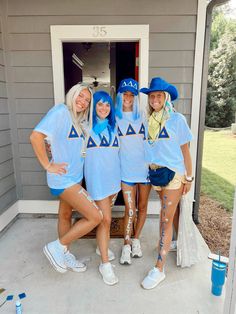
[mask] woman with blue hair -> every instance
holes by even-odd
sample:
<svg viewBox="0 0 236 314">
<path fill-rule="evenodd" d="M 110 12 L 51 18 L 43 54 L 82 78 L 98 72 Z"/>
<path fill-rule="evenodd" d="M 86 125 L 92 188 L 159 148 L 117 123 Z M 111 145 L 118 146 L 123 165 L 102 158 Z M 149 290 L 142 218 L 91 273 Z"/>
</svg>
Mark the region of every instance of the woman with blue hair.
<svg viewBox="0 0 236 314">
<path fill-rule="evenodd" d="M 104 91 L 99 91 L 94 94 L 93 99 L 92 128 L 87 139 L 86 150 L 86 155 L 84 171 L 85 175 L 86 186 L 89 193 L 98 206 L 102 210 L 103 216 L 103 221 L 97 228 L 97 241 L 99 250 L 96 251 L 101 257 L 102 262 L 99 267 L 99 271 L 101 274 L 105 283 L 109 285 L 113 285 L 117 283 L 118 279 L 114 273 L 110 260 L 114 259 L 114 256 L 111 256 L 112 252 L 108 250 L 110 235 L 111 213 L 111 205 L 114 198 L 121 189 L 120 182 L 121 181 L 120 174 L 119 146 L 119 139 L 116 128 L 115 113 L 113 102 L 109 94 Z"/>
<path fill-rule="evenodd" d="M 144 145 L 146 137 L 146 130 L 144 117 L 140 110 L 139 106 L 138 91 L 139 93 L 138 82 L 131 78 L 121 80 L 118 90 L 116 104 L 116 111 L 118 131 L 120 142 L 121 181 L 123 195 L 125 204 L 124 233 L 124 245 L 123 245 L 120 259 L 120 263 L 130 265 L 132 262 L 131 257 L 142 257 L 142 252 L 139 238 L 146 219 L 148 199 L 151 187 L 147 178 L 148 174 L 148 168 L 145 162 Z M 133 239 L 131 239 L 133 223 L 136 215 L 136 207 L 138 210 L 137 221 Z"/>
</svg>

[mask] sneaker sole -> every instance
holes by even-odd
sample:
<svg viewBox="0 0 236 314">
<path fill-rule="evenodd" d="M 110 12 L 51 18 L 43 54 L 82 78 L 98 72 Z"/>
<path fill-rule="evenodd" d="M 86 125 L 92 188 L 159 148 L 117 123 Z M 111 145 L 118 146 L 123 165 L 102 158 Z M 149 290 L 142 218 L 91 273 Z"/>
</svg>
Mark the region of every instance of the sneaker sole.
<svg viewBox="0 0 236 314">
<path fill-rule="evenodd" d="M 46 245 L 43 249 L 43 251 L 45 255 L 49 261 L 50 263 L 57 272 L 63 273 L 67 272 L 67 269 L 65 269 L 58 265 L 54 259 L 53 258 L 53 257 L 47 247 Z"/>
<path fill-rule="evenodd" d="M 71 271 L 78 273 L 85 272 L 87 269 L 86 265 L 85 267 L 77 268 L 73 268 L 67 267 L 68 270 Z"/>
<path fill-rule="evenodd" d="M 153 286 L 146 288 L 148 287 L 144 287 L 141 283 L 142 288 L 146 290 L 150 290 L 153 289 L 158 286 L 161 282 L 165 280 L 166 277 L 165 277 L 162 279 L 157 283 L 156 282 Z"/>
<path fill-rule="evenodd" d="M 133 255 L 132 253 L 132 258 L 140 258 L 144 255 L 140 254 L 142 255 L 135 254 Z"/>
<path fill-rule="evenodd" d="M 106 285 L 112 286 L 118 283 L 120 281 L 117 279 L 118 280 L 113 283 L 108 282 L 105 280 L 104 279 L 104 278 L 99 268 L 99 273 L 100 273 L 105 284 L 108 284 Z"/>
<path fill-rule="evenodd" d="M 120 261 L 120 264 L 123 265 L 131 265 L 133 263 L 125 261 L 124 262 Z"/>
</svg>

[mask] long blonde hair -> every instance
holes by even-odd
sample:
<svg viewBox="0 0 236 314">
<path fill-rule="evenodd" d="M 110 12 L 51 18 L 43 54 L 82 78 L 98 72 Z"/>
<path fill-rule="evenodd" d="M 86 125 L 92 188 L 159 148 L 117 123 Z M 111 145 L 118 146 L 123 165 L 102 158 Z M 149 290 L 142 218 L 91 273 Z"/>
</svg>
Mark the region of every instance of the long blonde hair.
<svg viewBox="0 0 236 314">
<path fill-rule="evenodd" d="M 70 112 L 72 119 L 74 125 L 81 135 L 81 133 L 85 134 L 86 130 L 84 130 L 83 126 L 85 123 L 88 124 L 89 128 L 90 129 L 92 125 L 92 112 L 89 119 L 89 114 L 92 109 L 93 111 L 93 94 L 92 90 L 90 86 L 84 84 L 78 83 L 71 88 L 66 95 L 66 104 Z M 91 96 L 90 104 L 86 109 L 86 110 L 79 112 L 76 111 L 76 100 L 83 89 L 87 89 L 90 92 Z"/>
</svg>

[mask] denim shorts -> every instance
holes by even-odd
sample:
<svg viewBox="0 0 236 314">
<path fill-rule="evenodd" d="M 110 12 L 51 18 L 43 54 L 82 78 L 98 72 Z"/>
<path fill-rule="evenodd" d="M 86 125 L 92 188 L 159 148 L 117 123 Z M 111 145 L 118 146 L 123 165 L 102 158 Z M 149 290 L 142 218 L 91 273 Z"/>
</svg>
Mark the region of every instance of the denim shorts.
<svg viewBox="0 0 236 314">
<path fill-rule="evenodd" d="M 65 187 L 64 189 L 58 189 L 50 188 L 50 191 L 52 195 L 57 196 L 59 196 L 65 191 Z M 76 184 L 80 184 L 81 186 L 82 182 L 83 181 L 80 182 Z"/>
<path fill-rule="evenodd" d="M 52 195 L 56 196 L 60 196 L 60 194 L 61 194 L 66 190 L 64 189 L 56 189 L 50 188 L 50 191 Z"/>
<path fill-rule="evenodd" d="M 147 182 L 136 182 L 136 183 L 124 181 L 122 180 L 121 182 L 127 185 L 131 186 L 135 186 L 137 184 L 149 185 L 151 183 Z"/>
</svg>

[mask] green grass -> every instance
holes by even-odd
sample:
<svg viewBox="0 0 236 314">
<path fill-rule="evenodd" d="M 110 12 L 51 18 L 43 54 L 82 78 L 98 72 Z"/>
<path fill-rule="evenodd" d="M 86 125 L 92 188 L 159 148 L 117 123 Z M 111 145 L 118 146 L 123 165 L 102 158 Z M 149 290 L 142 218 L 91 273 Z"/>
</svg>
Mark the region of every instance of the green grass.
<svg viewBox="0 0 236 314">
<path fill-rule="evenodd" d="M 227 210 L 232 211 L 233 207 L 234 190 L 236 183 L 236 137 L 233 137 L 230 131 L 220 131 L 216 132 L 210 131 L 205 131 L 204 134 L 204 150 L 203 148 L 202 174 L 201 191 L 205 194 L 214 199 L 220 202 Z"/>
</svg>

